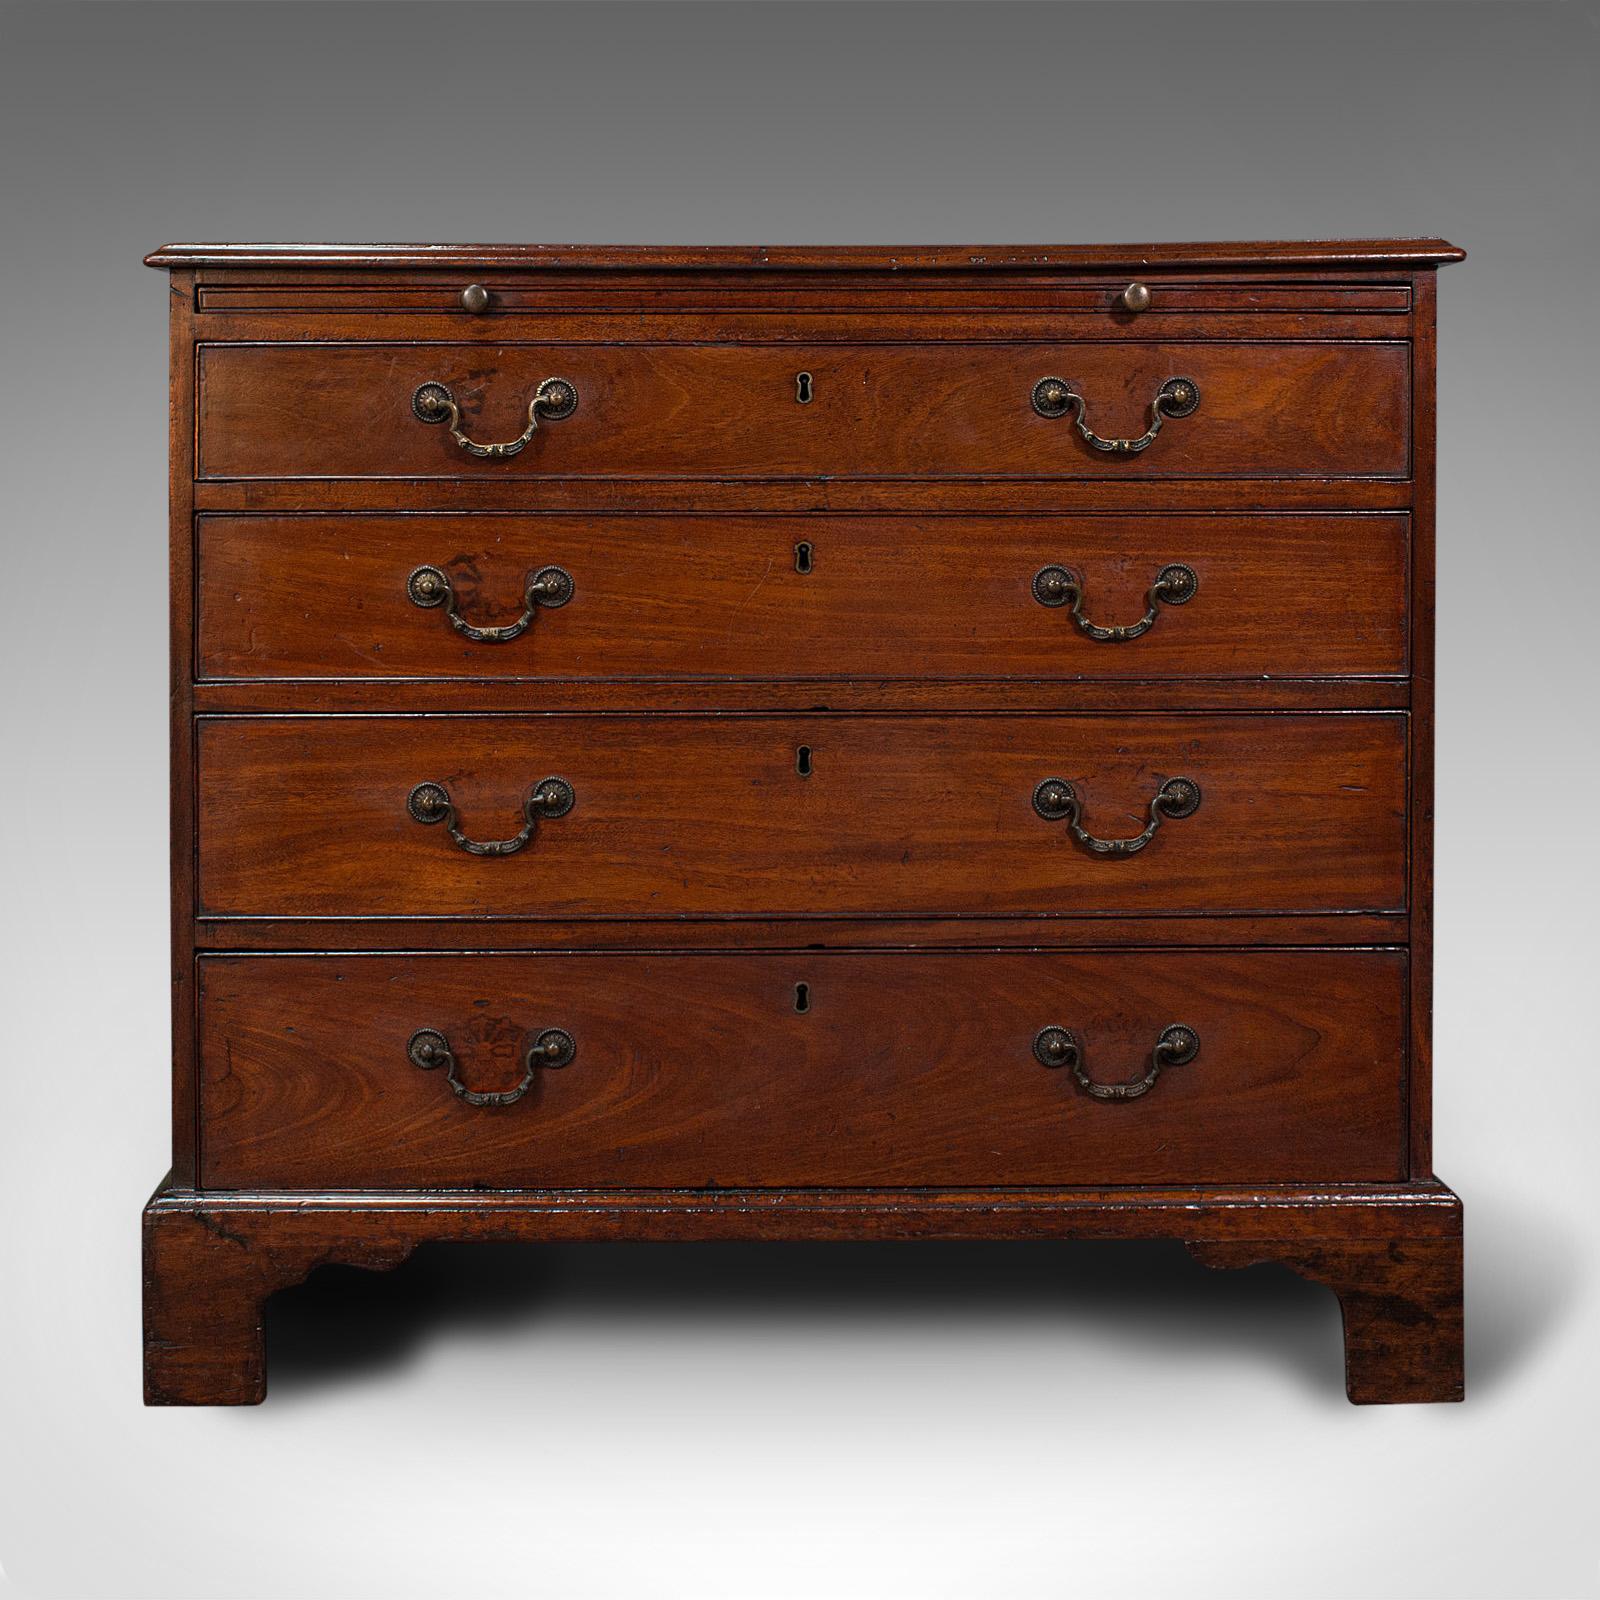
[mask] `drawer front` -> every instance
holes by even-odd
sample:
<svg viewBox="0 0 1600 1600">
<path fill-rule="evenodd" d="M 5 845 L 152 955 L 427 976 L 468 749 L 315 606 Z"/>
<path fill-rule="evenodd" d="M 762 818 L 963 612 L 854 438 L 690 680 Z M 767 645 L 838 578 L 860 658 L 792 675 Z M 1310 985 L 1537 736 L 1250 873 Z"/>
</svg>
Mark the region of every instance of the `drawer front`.
<svg viewBox="0 0 1600 1600">
<path fill-rule="evenodd" d="M 430 329 L 453 325 L 461 336 L 506 337 L 508 320 L 578 314 L 591 323 L 604 316 L 635 321 L 699 318 L 784 318 L 786 314 L 1002 317 L 1010 311 L 1069 318 L 1096 337 L 1150 337 L 1151 324 L 1176 323 L 1186 333 L 1198 315 L 1214 335 L 1246 319 L 1293 319 L 1309 331 L 1325 332 L 1331 319 L 1404 316 L 1412 310 L 1411 286 L 1404 282 L 1286 281 L 1253 273 L 1247 280 L 1143 278 L 1150 301 L 1136 316 L 1123 298 L 1129 279 L 1008 276 L 985 284 L 958 273 L 935 277 L 920 273 L 914 290 L 902 277 L 833 271 L 810 278 L 707 271 L 588 278 L 543 268 L 534 278 L 496 271 L 479 263 L 448 274 L 315 279 L 299 274 L 285 281 L 233 279 L 198 284 L 195 307 L 202 317 L 246 314 L 321 319 L 423 318 Z M 484 290 L 487 304 L 474 312 L 463 301 L 469 282 Z"/>
<path fill-rule="evenodd" d="M 638 917 L 866 914 L 1059 915 L 1403 910 L 1405 894 L 1406 717 L 1402 712 L 1303 715 L 955 716 L 512 716 L 205 718 L 198 724 L 199 910 L 207 916 Z M 1107 856 L 1073 834 L 1072 818 L 1090 839 L 1149 839 L 1141 850 Z M 517 853 L 474 854 L 464 845 L 525 837 Z M 1163 788 L 1181 777 L 1199 786 L 1199 808 L 1181 816 L 1193 791 Z M 1072 806 L 1062 790 L 1038 787 L 1054 777 L 1072 785 Z"/>
<path fill-rule="evenodd" d="M 859 954 L 214 958 L 201 961 L 202 1181 L 207 1187 L 1004 1185 L 1389 1181 L 1401 1176 L 1404 955 L 1398 951 L 1261 953 Z M 1069 1030 L 1076 1062 L 1043 1065 L 1035 1039 L 1046 1028 Z M 1137 1099 L 1101 1100 L 1080 1083 L 1073 1066 L 1093 1086 L 1154 1080 Z M 1198 1051 L 1161 1051 L 1156 1044 L 1173 1024 L 1191 1031 Z"/>
<path fill-rule="evenodd" d="M 1075 343 L 645 344 L 294 343 L 198 347 L 198 474 L 202 479 L 328 477 L 696 477 L 1133 478 L 1357 476 L 1404 477 L 1409 471 L 1410 346 L 1404 341 L 1121 342 Z M 458 409 L 459 431 L 479 444 L 514 442 L 525 433 L 531 404 L 549 378 L 576 388 L 576 411 L 543 419 L 516 455 L 479 458 L 452 440 L 448 411 L 419 421 L 413 399 L 424 384 L 444 385 Z M 1188 415 L 1166 414 L 1158 437 L 1136 453 L 1104 453 L 1079 434 L 1079 419 L 1102 438 L 1142 439 L 1153 424 L 1157 393 L 1180 377 L 1198 389 L 1198 403 Z M 1032 404 L 1036 384 L 1059 377 L 1077 399 L 1044 416 Z"/>
<path fill-rule="evenodd" d="M 204 679 L 430 677 L 588 680 L 618 678 L 1237 678 L 1402 675 L 1406 669 L 1408 518 L 1398 515 L 1297 516 L 1288 514 L 1022 517 L 482 516 L 204 516 L 199 520 L 198 671 Z M 1192 575 L 1161 581 L 1174 565 Z"/>
</svg>

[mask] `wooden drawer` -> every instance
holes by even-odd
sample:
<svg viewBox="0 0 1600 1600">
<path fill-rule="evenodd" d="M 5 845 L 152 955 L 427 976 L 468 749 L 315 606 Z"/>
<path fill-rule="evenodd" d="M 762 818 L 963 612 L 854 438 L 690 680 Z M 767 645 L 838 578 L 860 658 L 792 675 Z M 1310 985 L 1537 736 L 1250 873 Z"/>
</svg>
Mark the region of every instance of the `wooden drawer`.
<svg viewBox="0 0 1600 1600">
<path fill-rule="evenodd" d="M 547 269 L 536 274 L 386 273 L 372 277 L 298 272 L 281 279 L 267 272 L 237 274 L 196 285 L 195 306 L 203 322 L 244 315 L 329 323 L 348 318 L 399 317 L 464 338 L 503 339 L 525 321 L 576 312 L 591 321 L 606 317 L 669 321 L 706 316 L 775 318 L 790 326 L 797 314 L 948 317 L 1030 312 L 1073 319 L 1094 336 L 1150 337 L 1154 323 L 1186 333 L 1196 315 L 1206 318 L 1202 336 L 1215 335 L 1210 316 L 1223 312 L 1228 323 L 1292 318 L 1321 330 L 1333 319 L 1404 317 L 1413 307 L 1407 282 L 1292 281 L 1253 273 L 1246 279 L 1148 278 L 1149 304 L 1135 316 L 1123 299 L 1129 280 L 1010 274 L 1003 283 L 978 284 L 958 273 L 881 276 L 835 271 L 820 277 L 714 272 L 611 275 L 598 283 L 590 276 Z M 482 311 L 469 310 L 462 295 L 470 281 L 487 299 Z"/>
<path fill-rule="evenodd" d="M 212 958 L 201 961 L 202 1182 L 209 1187 L 1005 1185 L 1383 1181 L 1401 1174 L 1404 955 L 1400 952 L 1099 952 L 964 955 L 858 954 Z M 1094 1099 L 1066 1066 L 1041 1064 L 1034 1040 L 1047 1027 L 1070 1029 L 1091 1084 L 1137 1081 L 1157 1065 L 1156 1041 L 1175 1023 L 1199 1038 L 1191 1060 L 1163 1063 L 1149 1092 L 1130 1100 Z M 451 1058 L 422 1069 L 408 1051 L 421 1029 L 446 1040 Z M 470 1095 L 523 1093 L 511 1104 L 469 1104 L 450 1080 Z M 527 1067 L 534 1043 L 564 1064 Z"/>
<path fill-rule="evenodd" d="M 1402 675 L 1406 669 L 1408 518 L 1402 515 L 1168 515 L 1157 517 L 426 515 L 206 516 L 199 519 L 197 668 L 201 679 L 427 677 L 576 680 L 639 678 L 1244 678 Z M 1080 604 L 1042 605 L 1034 580 L 1051 566 L 1072 572 L 1081 582 Z M 571 593 L 551 591 L 560 606 L 527 605 L 529 577 L 553 565 L 571 577 Z M 1152 585 L 1175 562 L 1194 574 L 1195 588 L 1170 587 L 1152 604 Z M 1149 629 L 1131 640 L 1095 639 L 1087 628 L 1138 625 L 1153 608 Z M 418 588 L 419 605 L 407 585 L 423 566 L 446 574 L 450 590 Z M 524 622 L 516 638 L 487 640 L 462 634 Z"/>
<path fill-rule="evenodd" d="M 1410 344 L 1401 340 L 972 342 L 523 344 L 395 343 L 393 317 L 375 321 L 373 343 L 202 344 L 198 348 L 198 476 L 203 479 L 389 477 L 908 478 L 1169 478 L 1347 476 L 1405 477 L 1409 473 Z M 555 377 L 576 385 L 577 410 L 562 420 L 545 419 L 520 454 L 479 460 L 453 442 L 447 425 L 425 424 L 413 411 L 413 395 L 426 383 L 444 384 L 457 401 L 463 432 L 481 443 L 518 438 L 540 384 Z M 1149 449 L 1119 456 L 1090 447 L 1067 415 L 1046 418 L 1031 404 L 1036 384 L 1047 376 L 1067 380 L 1099 435 L 1137 439 L 1151 424 L 1155 398 L 1170 379 L 1192 379 L 1200 398 L 1192 414 L 1169 419 Z"/>
<path fill-rule="evenodd" d="M 1395 911 L 1405 907 L 1407 722 L 1404 713 L 1153 715 L 506 716 L 201 718 L 198 724 L 199 906 L 202 916 L 643 917 L 845 914 L 973 915 L 1219 912 Z M 1097 854 L 1035 808 L 1036 787 L 1053 776 L 1075 785 L 1084 830 L 1105 839 L 1139 836 L 1163 785 L 1182 776 L 1198 784 L 1202 800 L 1193 814 L 1164 819 L 1145 849 L 1116 859 Z M 530 841 L 519 853 L 480 857 L 453 843 L 446 823 L 417 821 L 407 806 L 419 785 L 443 786 L 465 838 L 484 842 L 516 834 L 531 794 L 547 779 L 564 779 L 576 801 L 565 814 L 529 823 Z"/>
</svg>

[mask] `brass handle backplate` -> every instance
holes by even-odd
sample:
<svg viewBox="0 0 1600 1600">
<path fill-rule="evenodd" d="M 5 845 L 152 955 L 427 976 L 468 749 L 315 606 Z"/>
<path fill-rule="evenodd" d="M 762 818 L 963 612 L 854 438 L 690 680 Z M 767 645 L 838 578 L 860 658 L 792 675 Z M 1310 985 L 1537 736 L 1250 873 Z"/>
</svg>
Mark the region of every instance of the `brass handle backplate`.
<svg viewBox="0 0 1600 1600">
<path fill-rule="evenodd" d="M 1072 411 L 1074 426 L 1086 442 L 1097 451 L 1119 455 L 1137 454 L 1147 449 L 1159 434 L 1166 420 L 1187 417 L 1199 407 L 1201 395 L 1198 385 L 1190 378 L 1174 377 L 1162 384 L 1151 405 L 1151 422 L 1145 433 L 1137 438 L 1102 437 L 1087 425 L 1085 399 L 1070 382 L 1057 377 L 1043 377 L 1035 384 L 1031 396 L 1032 407 L 1042 418 L 1057 419 Z"/>
<path fill-rule="evenodd" d="M 1049 821 L 1064 820 L 1074 838 L 1093 854 L 1114 858 L 1128 857 L 1142 851 L 1151 841 L 1164 819 L 1187 817 L 1198 809 L 1202 797 L 1199 785 L 1188 777 L 1172 777 L 1163 782 L 1150 802 L 1148 823 L 1141 833 L 1130 838 L 1104 839 L 1092 835 L 1082 824 L 1082 802 L 1074 785 L 1066 780 L 1051 777 L 1038 784 L 1033 795 L 1033 806 L 1038 815 Z"/>
<path fill-rule="evenodd" d="M 1095 624 L 1083 612 L 1085 583 L 1080 575 L 1065 567 L 1054 565 L 1044 567 L 1035 576 L 1032 583 L 1033 596 L 1042 606 L 1057 607 L 1070 603 L 1070 615 L 1076 626 L 1090 639 L 1103 642 L 1123 642 L 1138 638 L 1154 625 L 1161 605 L 1182 606 L 1194 597 L 1198 589 L 1198 578 L 1193 569 L 1181 563 L 1171 563 L 1159 570 L 1147 594 L 1145 615 L 1135 623 L 1117 626 Z"/>
<path fill-rule="evenodd" d="M 531 790 L 523 805 L 524 825 L 512 838 L 490 841 L 474 841 L 461 830 L 453 801 L 444 785 L 430 782 L 417 785 L 408 796 L 407 809 L 414 820 L 427 826 L 445 822 L 450 838 L 459 848 L 471 855 L 485 857 L 507 856 L 521 851 L 532 837 L 539 821 L 561 817 L 572 809 L 575 798 L 572 786 L 564 779 L 549 776 Z"/>
<path fill-rule="evenodd" d="M 528 407 L 526 427 L 519 437 L 507 442 L 483 444 L 473 441 L 461 429 L 460 410 L 450 388 L 437 381 L 425 382 L 412 395 L 411 408 L 417 419 L 426 424 L 448 423 L 451 436 L 462 449 L 479 458 L 507 458 L 519 454 L 532 439 L 541 419 L 558 420 L 571 416 L 578 407 L 578 392 L 575 385 L 563 378 L 549 377 L 539 384 Z"/>
<path fill-rule="evenodd" d="M 1052 1068 L 1067 1067 L 1083 1090 L 1093 1098 L 1104 1101 L 1126 1101 L 1142 1097 L 1154 1086 L 1164 1068 L 1189 1063 L 1200 1050 L 1200 1038 L 1195 1030 L 1183 1024 L 1172 1024 L 1163 1029 L 1152 1050 L 1150 1066 L 1141 1077 L 1121 1083 L 1105 1084 L 1092 1080 L 1085 1069 L 1083 1048 L 1072 1029 L 1050 1025 L 1037 1034 L 1033 1043 L 1033 1055 L 1042 1065 Z"/>
<path fill-rule="evenodd" d="M 459 1099 L 474 1107 L 506 1106 L 522 1098 L 531 1086 L 540 1067 L 564 1067 L 575 1058 L 576 1042 L 564 1029 L 550 1028 L 529 1039 L 524 1057 L 524 1072 L 521 1081 L 514 1088 L 503 1091 L 475 1091 L 468 1089 L 459 1077 L 459 1064 L 446 1036 L 436 1029 L 420 1029 L 412 1035 L 407 1046 L 407 1055 L 414 1065 L 424 1070 L 435 1070 L 442 1066 L 448 1068 L 446 1081 Z"/>
<path fill-rule="evenodd" d="M 516 639 L 527 629 L 540 606 L 553 609 L 566 605 L 573 598 L 574 582 L 569 573 L 559 566 L 546 566 L 528 575 L 524 593 L 524 612 L 515 622 L 493 627 L 481 627 L 470 624 L 460 615 L 455 589 L 449 576 L 438 566 L 424 565 L 412 572 L 407 581 L 407 593 L 413 605 L 426 609 L 445 605 L 445 616 L 454 630 L 473 642 L 501 643 Z"/>
</svg>

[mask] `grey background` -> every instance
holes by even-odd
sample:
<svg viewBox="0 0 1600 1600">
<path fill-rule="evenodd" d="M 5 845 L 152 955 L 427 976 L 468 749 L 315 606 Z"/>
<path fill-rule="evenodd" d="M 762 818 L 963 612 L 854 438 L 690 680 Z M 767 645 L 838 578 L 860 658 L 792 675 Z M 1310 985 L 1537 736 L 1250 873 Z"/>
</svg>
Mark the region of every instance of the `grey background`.
<svg viewBox="0 0 1600 1600">
<path fill-rule="evenodd" d="M 1594 1519 L 1595 739 L 1596 10 L 1580 5 L 496 6 L 438 4 L 13 7 L 0 40 L 3 286 L 5 917 L 0 1559 L 16 1594 L 91 1596 L 962 1596 L 1570 1596 L 1597 1592 Z M 1469 1399 L 1465 1406 L 1355 1411 L 1341 1398 L 1335 1301 L 1278 1271 L 1209 1275 L 1173 1247 L 638 1248 L 425 1252 L 393 1276 L 325 1273 L 273 1312 L 273 1398 L 258 1412 L 146 1412 L 138 1406 L 136 1209 L 166 1167 L 165 298 L 139 256 L 169 238 L 974 243 L 1355 235 L 1440 232 L 1472 253 L 1441 276 L 1437 1164 L 1469 1205 Z"/>
</svg>

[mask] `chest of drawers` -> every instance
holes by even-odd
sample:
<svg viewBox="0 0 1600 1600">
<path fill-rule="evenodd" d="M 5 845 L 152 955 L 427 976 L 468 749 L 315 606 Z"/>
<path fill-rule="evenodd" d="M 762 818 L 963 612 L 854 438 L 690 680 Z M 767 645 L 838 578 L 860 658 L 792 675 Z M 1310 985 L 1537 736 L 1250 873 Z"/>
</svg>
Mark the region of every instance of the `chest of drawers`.
<svg viewBox="0 0 1600 1600">
<path fill-rule="evenodd" d="M 1175 1237 L 1212 1266 L 1283 1262 L 1339 1294 L 1354 1401 L 1457 1399 L 1461 1385 L 1461 1206 L 1432 1173 L 1430 1007 L 1435 277 L 1460 252 L 1437 239 L 1329 243 L 975 250 L 173 245 L 148 258 L 171 275 L 173 1169 L 145 1212 L 146 1392 L 150 1403 L 248 1403 L 264 1394 L 263 1300 L 325 1262 L 391 1266 L 424 1240 Z"/>
</svg>

